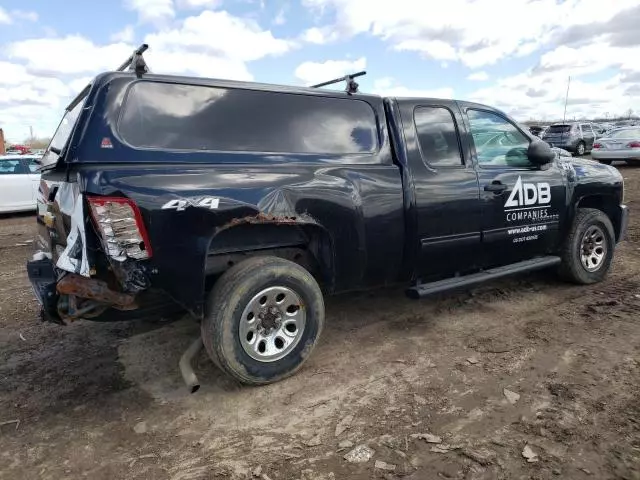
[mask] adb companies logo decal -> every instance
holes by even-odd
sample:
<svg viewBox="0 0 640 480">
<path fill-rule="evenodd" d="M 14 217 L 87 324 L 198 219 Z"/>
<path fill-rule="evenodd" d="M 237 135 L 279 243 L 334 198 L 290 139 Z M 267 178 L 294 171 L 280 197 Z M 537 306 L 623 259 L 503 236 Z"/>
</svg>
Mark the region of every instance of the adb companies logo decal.
<svg viewBox="0 0 640 480">
<path fill-rule="evenodd" d="M 523 183 L 521 177 L 519 176 L 513 190 L 505 203 L 505 208 L 509 208 L 536 205 L 548 205 L 551 201 L 551 191 L 550 184 L 546 182 L 528 183 Z"/>
<path fill-rule="evenodd" d="M 534 221 L 552 221 L 557 219 L 558 215 L 549 212 L 549 207 L 551 207 L 551 187 L 549 183 L 545 182 L 528 183 L 522 181 L 521 177 L 519 176 L 513 189 L 504 205 L 507 222 Z"/>
</svg>

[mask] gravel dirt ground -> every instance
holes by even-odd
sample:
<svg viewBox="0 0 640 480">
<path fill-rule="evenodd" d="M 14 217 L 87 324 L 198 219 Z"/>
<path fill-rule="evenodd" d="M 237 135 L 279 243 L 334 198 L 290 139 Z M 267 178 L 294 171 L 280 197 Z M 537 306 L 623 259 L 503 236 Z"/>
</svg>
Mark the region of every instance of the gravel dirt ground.
<svg viewBox="0 0 640 480">
<path fill-rule="evenodd" d="M 605 283 L 584 287 L 563 284 L 551 272 L 521 276 L 418 302 L 407 299 L 399 288 L 327 299 L 328 322 L 320 344 L 304 368 L 292 378 L 260 389 L 243 387 L 221 375 L 202 352 L 196 365 L 204 387 L 190 396 L 181 381 L 177 365 L 180 355 L 199 330 L 188 318 L 168 325 L 78 322 L 68 327 L 42 324 L 24 269 L 36 223 L 30 214 L 0 217 L 0 479 L 215 479 L 310 480 L 386 478 L 431 479 L 640 479 L 640 168 L 621 166 L 626 183 L 626 200 L 633 214 L 627 240 L 618 247 L 614 267 Z M 361 444 L 369 448 L 370 460 L 354 464 L 343 457 Z"/>
</svg>

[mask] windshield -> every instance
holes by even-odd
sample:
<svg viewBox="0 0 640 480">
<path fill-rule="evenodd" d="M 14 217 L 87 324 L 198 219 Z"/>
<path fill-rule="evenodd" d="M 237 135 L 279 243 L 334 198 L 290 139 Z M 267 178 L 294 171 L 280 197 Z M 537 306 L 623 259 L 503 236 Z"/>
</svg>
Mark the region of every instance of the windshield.
<svg viewBox="0 0 640 480">
<path fill-rule="evenodd" d="M 70 110 L 66 110 L 64 115 L 41 161 L 41 168 L 49 166 L 55 165 L 63 148 L 65 147 L 82 109 L 84 104 L 84 99 L 79 102 Z"/>
<path fill-rule="evenodd" d="M 609 136 L 609 137 L 614 138 L 632 138 L 636 139 L 640 138 L 640 129 L 636 128 L 632 129 L 623 129 L 612 132 Z"/>
<path fill-rule="evenodd" d="M 569 133 L 571 129 L 571 125 L 552 125 L 546 130 L 545 134 Z"/>
</svg>

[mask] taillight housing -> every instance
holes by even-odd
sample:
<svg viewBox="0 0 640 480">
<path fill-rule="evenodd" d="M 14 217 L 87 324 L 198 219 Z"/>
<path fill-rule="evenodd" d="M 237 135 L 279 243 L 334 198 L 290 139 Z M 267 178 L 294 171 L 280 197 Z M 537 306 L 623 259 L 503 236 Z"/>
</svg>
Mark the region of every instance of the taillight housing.
<svg viewBox="0 0 640 480">
<path fill-rule="evenodd" d="M 151 244 L 139 209 L 135 202 L 127 198 L 117 197 L 87 197 L 90 206 L 93 218 L 105 249 L 110 257 L 119 261 L 123 261 L 127 258 L 142 260 L 150 258 L 152 254 Z"/>
<path fill-rule="evenodd" d="M 602 148 L 602 144 L 600 143 L 594 143 L 593 146 L 594 149 L 598 149 Z"/>
<path fill-rule="evenodd" d="M 633 141 L 628 144 L 627 143 L 627 148 L 640 148 L 640 141 Z"/>
</svg>

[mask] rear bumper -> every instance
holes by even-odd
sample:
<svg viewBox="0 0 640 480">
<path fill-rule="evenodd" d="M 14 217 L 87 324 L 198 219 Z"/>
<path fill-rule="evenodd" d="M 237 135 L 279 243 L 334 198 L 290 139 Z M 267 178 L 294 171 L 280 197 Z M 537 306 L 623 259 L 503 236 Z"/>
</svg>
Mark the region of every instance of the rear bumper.
<svg viewBox="0 0 640 480">
<path fill-rule="evenodd" d="M 29 280 L 36 298 L 42 307 L 41 316 L 43 321 L 48 321 L 58 323 L 63 323 L 57 312 L 57 307 L 58 295 L 56 289 L 56 277 L 54 267 L 50 259 L 44 258 L 45 259 L 27 261 L 27 271 Z"/>
<path fill-rule="evenodd" d="M 619 242 L 625 239 L 628 226 L 629 218 L 629 208 L 625 205 L 620 205 L 620 215 L 619 230 L 616 234 L 616 238 L 617 242 Z"/>
<path fill-rule="evenodd" d="M 551 139 L 544 139 L 544 141 L 548 143 L 550 146 L 559 148 L 570 151 L 571 152 L 575 152 L 577 145 L 578 142 L 575 142 L 564 140 L 563 141 Z"/>
<path fill-rule="evenodd" d="M 594 149 L 591 154 L 592 158 L 595 160 L 640 160 L 640 152 L 638 149 L 630 150 L 608 150 Z"/>
<path fill-rule="evenodd" d="M 63 300 L 68 299 L 69 295 L 61 295 L 58 290 L 65 292 L 71 287 L 62 280 L 58 289 L 58 277 L 52 261 L 46 258 L 27 262 L 27 272 L 35 297 L 42 306 L 41 315 L 42 320 L 55 323 L 65 324 L 78 319 L 84 319 L 103 322 L 140 320 L 149 321 L 170 321 L 182 317 L 185 313 L 184 309 L 163 292 L 150 290 L 142 292 L 135 297 L 135 304 L 132 309 L 106 308 L 101 314 L 83 317 L 81 313 L 76 317 L 64 317 L 58 309 L 60 299 L 62 305 L 69 304 Z M 77 292 L 85 292 L 81 298 L 90 298 L 91 293 L 96 293 L 96 280 L 86 278 L 86 282 L 77 276 L 71 284 L 77 288 Z M 106 300 L 119 293 L 112 292 L 101 292 Z M 65 274 L 65 280 L 70 279 L 69 274 Z"/>
</svg>

